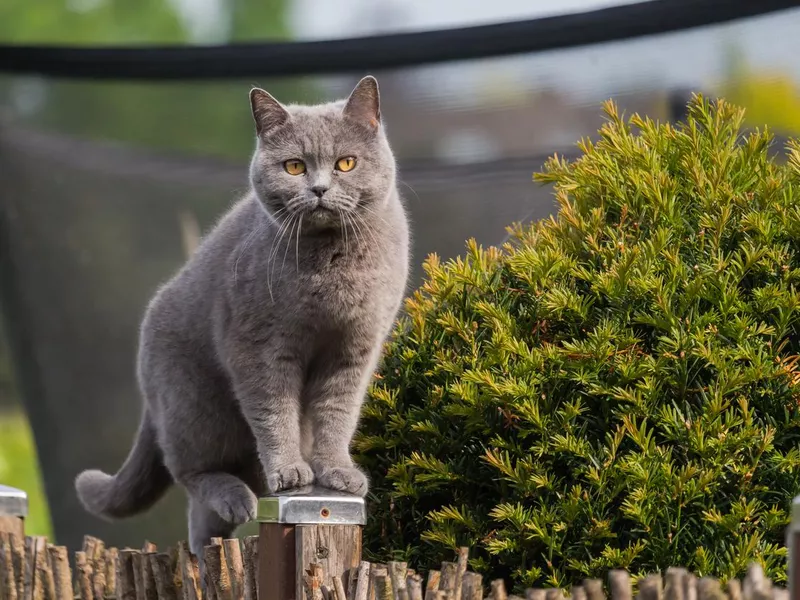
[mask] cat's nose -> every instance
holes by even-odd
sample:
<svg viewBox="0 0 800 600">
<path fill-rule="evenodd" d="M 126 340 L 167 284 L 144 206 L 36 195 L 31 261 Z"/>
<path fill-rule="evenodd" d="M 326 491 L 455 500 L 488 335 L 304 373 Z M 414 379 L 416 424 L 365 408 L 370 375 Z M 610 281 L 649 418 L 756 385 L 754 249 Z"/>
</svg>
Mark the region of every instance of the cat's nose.
<svg viewBox="0 0 800 600">
<path fill-rule="evenodd" d="M 315 194 L 317 198 L 321 198 L 327 191 L 329 189 L 328 186 L 322 185 L 316 185 L 311 188 L 311 191 Z"/>
</svg>

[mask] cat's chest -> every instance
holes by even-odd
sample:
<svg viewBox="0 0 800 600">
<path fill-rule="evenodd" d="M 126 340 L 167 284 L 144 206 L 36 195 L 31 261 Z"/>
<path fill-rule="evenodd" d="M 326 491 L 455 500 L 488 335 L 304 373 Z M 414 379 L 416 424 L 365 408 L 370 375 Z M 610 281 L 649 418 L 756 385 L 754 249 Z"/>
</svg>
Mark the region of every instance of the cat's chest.
<svg viewBox="0 0 800 600">
<path fill-rule="evenodd" d="M 298 284 L 295 290 L 297 301 L 313 311 L 325 313 L 332 318 L 345 316 L 358 317 L 360 313 L 368 313 L 374 309 L 375 289 L 382 278 L 380 265 L 375 264 L 376 257 L 345 255 L 338 252 L 319 260 L 305 264 L 306 268 L 298 273 Z"/>
</svg>

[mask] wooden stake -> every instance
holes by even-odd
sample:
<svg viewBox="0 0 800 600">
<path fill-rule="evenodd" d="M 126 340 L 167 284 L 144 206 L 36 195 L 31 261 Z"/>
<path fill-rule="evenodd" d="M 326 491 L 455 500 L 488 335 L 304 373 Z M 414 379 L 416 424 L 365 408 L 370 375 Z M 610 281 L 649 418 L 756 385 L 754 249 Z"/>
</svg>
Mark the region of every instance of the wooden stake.
<svg viewBox="0 0 800 600">
<path fill-rule="evenodd" d="M 46 600 L 56 600 L 55 583 L 48 552 L 49 545 L 45 537 L 38 537 L 36 540 L 36 572 L 38 584 L 42 591 L 42 597 Z"/>
<path fill-rule="evenodd" d="M 295 570 L 299 575 L 307 570 L 311 564 L 319 564 L 323 570 L 321 585 L 332 589 L 332 576 L 345 577 L 349 569 L 358 568 L 361 558 L 362 531 L 359 525 L 338 525 L 299 525 L 295 527 L 296 560 Z M 302 587 L 298 584 L 297 593 L 297 600 L 302 600 L 301 593 Z"/>
<path fill-rule="evenodd" d="M 491 598 L 494 600 L 507 600 L 507 594 L 504 581 L 503 579 L 497 579 L 491 582 Z"/>
<path fill-rule="evenodd" d="M 697 577 L 685 570 L 684 581 L 684 596 L 685 600 L 697 600 Z"/>
<path fill-rule="evenodd" d="M 258 547 L 258 567 L 257 576 L 258 600 L 302 600 L 302 596 L 298 599 L 298 592 L 296 588 L 297 577 L 302 577 L 302 571 L 295 571 L 296 560 L 295 527 L 276 523 L 261 523 Z"/>
<path fill-rule="evenodd" d="M 47 551 L 49 556 L 49 560 L 53 574 L 55 591 L 55 598 L 58 600 L 73 600 L 72 587 L 72 575 L 69 564 L 67 547 L 61 546 L 48 546 Z"/>
<path fill-rule="evenodd" d="M 0 588 L 1 586 L 0 596 L 5 600 L 17 600 L 17 580 L 15 572 L 14 558 L 12 548 L 11 536 L 8 532 L 0 531 Z"/>
<path fill-rule="evenodd" d="M 662 579 L 660 575 L 650 575 L 639 581 L 639 592 L 636 600 L 662 600 L 662 596 L 663 592 L 662 587 Z"/>
<path fill-rule="evenodd" d="M 178 546 L 167 548 L 167 553 L 170 560 L 170 571 L 171 571 L 176 592 L 178 598 L 182 599 L 184 595 L 183 586 L 183 575 L 180 560 L 180 554 Z"/>
<path fill-rule="evenodd" d="M 154 574 L 152 567 L 151 557 L 156 554 L 155 550 L 145 552 L 144 549 L 141 558 L 141 578 L 143 585 L 143 593 L 145 600 L 159 600 Z M 146 543 L 144 548 L 155 548 L 155 544 Z"/>
<path fill-rule="evenodd" d="M 710 577 L 703 577 L 698 581 L 697 588 L 697 592 L 699 600 L 726 600 L 724 592 L 723 592 L 719 581 Z"/>
<path fill-rule="evenodd" d="M 147 600 L 145 594 L 145 586 L 143 578 L 143 558 L 141 552 L 137 550 L 132 550 L 131 552 L 136 600 Z"/>
<path fill-rule="evenodd" d="M 257 587 L 258 576 L 257 575 L 257 570 L 259 562 L 258 555 L 258 549 L 259 541 L 258 536 L 249 536 L 244 538 L 243 543 L 243 565 L 244 571 L 243 576 L 244 600 L 258 600 Z"/>
<path fill-rule="evenodd" d="M 353 594 L 352 600 L 368 600 L 369 589 L 370 585 L 370 570 L 371 566 L 369 562 L 363 561 L 359 564 L 357 580 Z"/>
<path fill-rule="evenodd" d="M 468 567 L 469 549 L 468 547 L 462 547 L 459 549 L 456 569 L 454 587 L 454 600 L 462 600 L 463 585 L 464 577 Z"/>
<path fill-rule="evenodd" d="M 380 600 L 378 596 L 378 588 L 379 584 L 377 581 L 378 577 L 388 576 L 388 570 L 386 565 L 377 564 L 373 564 L 370 571 L 370 587 L 368 595 L 369 600 Z"/>
<path fill-rule="evenodd" d="M 75 560 L 78 589 L 80 600 L 93 600 L 92 579 L 92 568 L 88 561 L 86 553 L 82 551 L 75 552 Z"/>
<path fill-rule="evenodd" d="M 406 586 L 406 581 L 407 563 L 403 562 L 392 561 L 388 563 L 388 570 L 392 588 L 393 597 L 399 600 L 408 600 Z"/>
<path fill-rule="evenodd" d="M 441 572 L 437 570 L 431 570 L 428 574 L 427 584 L 426 582 L 425 600 L 435 600 L 435 592 L 439 589 L 441 580 Z"/>
<path fill-rule="evenodd" d="M 619 569 L 609 571 L 608 576 L 609 587 L 613 600 L 632 600 L 632 594 L 630 577 L 627 571 Z"/>
<path fill-rule="evenodd" d="M 119 568 L 119 553 L 117 548 L 108 548 L 104 551 L 105 573 L 105 584 L 104 597 L 109 598 L 116 595 L 117 583 L 117 575 Z"/>
<path fill-rule="evenodd" d="M 24 538 L 24 522 L 23 518 L 14 516 L 0 516 L 0 532 L 11 534 L 19 538 Z"/>
<path fill-rule="evenodd" d="M 332 577 L 335 600 L 347 600 L 347 598 L 342 580 L 338 575 Z"/>
<path fill-rule="evenodd" d="M 439 589 L 448 592 L 453 592 L 455 589 L 457 564 L 452 562 L 442 562 L 441 567 L 441 575 L 439 583 Z"/>
<path fill-rule="evenodd" d="M 22 600 L 33 600 L 33 591 L 35 572 L 34 574 L 35 554 L 35 550 L 32 537 L 26 536 L 23 541 L 23 563 L 22 567 L 23 579 L 23 587 Z"/>
<path fill-rule="evenodd" d="M 179 561 L 183 586 L 183 600 L 201 600 L 202 596 L 200 588 L 198 563 L 197 562 L 197 557 L 190 552 L 186 542 L 180 542 L 179 547 Z"/>
<path fill-rule="evenodd" d="M 580 586 L 572 586 L 571 591 L 571 600 L 587 600 L 586 591 Z"/>
<path fill-rule="evenodd" d="M 483 600 L 483 589 L 482 576 L 479 574 L 467 571 L 464 575 L 464 583 L 462 587 L 462 600 Z"/>
<path fill-rule="evenodd" d="M 234 600 L 227 566 L 225 562 L 225 558 L 222 545 L 215 544 L 210 546 L 206 546 L 204 550 L 205 554 L 205 570 L 207 590 L 210 598 L 214 597 L 220 600 Z"/>
<path fill-rule="evenodd" d="M 727 590 L 728 596 L 730 600 L 742 600 L 742 593 L 741 582 L 737 579 L 733 578 L 727 582 Z"/>
<path fill-rule="evenodd" d="M 118 554 L 118 570 L 116 576 L 117 583 L 116 592 L 117 600 L 136 600 L 136 592 L 133 559 L 134 550 L 124 549 Z"/>
<path fill-rule="evenodd" d="M 690 600 L 685 597 L 684 581 L 686 574 L 686 569 L 671 567 L 666 570 L 664 596 L 666 600 Z"/>
<path fill-rule="evenodd" d="M 235 600 L 242 600 L 244 595 L 244 572 L 243 561 L 240 543 L 238 539 L 227 539 L 223 542 L 225 562 L 227 566 L 232 596 Z"/>
<path fill-rule="evenodd" d="M 151 569 L 155 583 L 157 595 L 159 600 L 178 600 L 178 596 L 174 579 L 170 556 L 164 553 L 149 553 L 147 557 L 150 563 Z"/>
<path fill-rule="evenodd" d="M 104 557 L 98 560 L 93 569 L 92 586 L 93 596 L 94 600 L 104 600 L 107 585 L 106 582 L 106 573 L 107 571 Z"/>
<path fill-rule="evenodd" d="M 377 574 L 375 578 L 375 586 L 376 600 L 393 600 L 391 581 L 388 573 L 383 572 Z"/>
<path fill-rule="evenodd" d="M 321 566 L 315 563 L 311 563 L 303 575 L 305 595 L 306 600 L 328 600 L 323 590 L 322 582 L 324 575 Z"/>
<path fill-rule="evenodd" d="M 422 585 L 422 578 L 417 574 L 407 577 L 407 587 L 409 600 L 423 600 Z"/>
<path fill-rule="evenodd" d="M 605 600 L 605 595 L 601 581 L 596 579 L 585 579 L 583 585 L 583 587 L 586 592 L 587 598 L 589 600 Z"/>
</svg>

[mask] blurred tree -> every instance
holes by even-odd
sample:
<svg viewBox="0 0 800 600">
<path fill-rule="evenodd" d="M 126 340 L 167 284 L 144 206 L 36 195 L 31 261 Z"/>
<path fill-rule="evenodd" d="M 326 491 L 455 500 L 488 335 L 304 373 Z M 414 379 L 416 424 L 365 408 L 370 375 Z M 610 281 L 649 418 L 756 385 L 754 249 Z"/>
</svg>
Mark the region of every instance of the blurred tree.
<svg viewBox="0 0 800 600">
<path fill-rule="evenodd" d="M 83 44 L 112 45 L 137 44 L 167 44 L 191 41 L 202 43 L 230 41 L 280 39 L 286 36 L 284 24 L 285 0 L 213 0 L 209 2 L 195 3 L 179 0 L 40 0 L 34 3 L 27 0 L 5 0 L 0 7 L 0 42 L 22 44 Z"/>
<path fill-rule="evenodd" d="M 158 149 L 243 159 L 251 153 L 252 126 L 247 107 L 247 92 L 254 83 L 268 87 L 275 96 L 292 101 L 307 96 L 305 88 L 285 82 L 213 82 L 137 82 L 35 81 L 25 78 L 14 78 L 3 84 L 5 102 L 20 119 L 83 137 L 113 140 Z M 277 40 L 287 38 L 284 0 L 219 0 L 215 2 L 191 3 L 181 0 L 73 0 L 69 1 L 47 0 L 32 3 L 27 0 L 6 0 L 0 8 L 0 42 L 96 45 L 207 43 L 249 40 Z"/>
<path fill-rule="evenodd" d="M 795 79 L 786 73 L 774 70 L 755 69 L 748 63 L 739 49 L 731 46 L 727 53 L 727 63 L 719 95 L 746 109 L 746 122 L 751 125 L 762 126 L 766 124 L 774 130 L 787 134 L 800 134 L 800 87 Z"/>
<path fill-rule="evenodd" d="M 17 395 L 9 359 L 8 345 L 6 341 L 6 333 L 1 320 L 0 322 L 0 412 L 15 405 L 17 400 Z"/>
<path fill-rule="evenodd" d="M 0 7 L 0 39 L 3 43 L 92 44 L 164 43 L 179 42 L 185 40 L 185 30 L 173 4 L 166 0 L 39 0 L 32 2 L 25 0 L 5 0 Z"/>
</svg>

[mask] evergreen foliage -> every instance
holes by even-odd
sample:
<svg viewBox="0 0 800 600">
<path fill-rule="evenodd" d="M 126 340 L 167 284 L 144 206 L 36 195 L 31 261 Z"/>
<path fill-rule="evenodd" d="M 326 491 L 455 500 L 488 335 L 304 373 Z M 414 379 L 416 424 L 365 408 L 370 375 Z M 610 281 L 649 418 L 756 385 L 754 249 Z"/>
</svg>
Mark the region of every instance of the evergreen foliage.
<svg viewBox="0 0 800 600">
<path fill-rule="evenodd" d="M 784 533 L 792 497 L 800 491 L 800 366 L 797 359 L 800 342 L 800 143 L 788 147 L 789 161 L 777 163 L 768 155 L 769 132 L 740 133 L 743 111 L 731 105 L 695 97 L 685 124 L 659 124 L 635 115 L 626 121 L 612 102 L 605 105 L 607 120 L 596 142 L 580 141 L 581 157 L 571 163 L 554 156 L 535 180 L 554 183 L 558 216 L 527 226 L 515 226 L 513 240 L 501 248 L 482 248 L 470 240 L 465 256 L 444 263 L 431 255 L 422 287 L 409 299 L 367 403 L 355 447 L 358 461 L 370 471 L 372 495 L 366 546 L 382 559 L 391 551 L 422 569 L 461 544 L 473 546 L 473 568 L 510 579 L 518 586 L 567 586 L 589 576 L 604 576 L 609 568 L 626 568 L 636 575 L 678 565 L 723 579 L 742 575 L 749 561 L 759 561 L 773 580 L 785 581 Z"/>
</svg>

